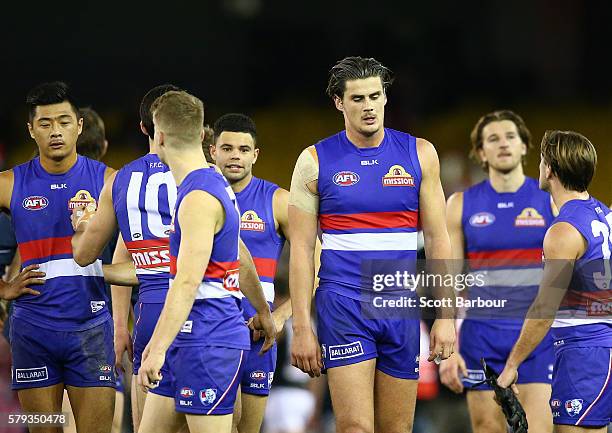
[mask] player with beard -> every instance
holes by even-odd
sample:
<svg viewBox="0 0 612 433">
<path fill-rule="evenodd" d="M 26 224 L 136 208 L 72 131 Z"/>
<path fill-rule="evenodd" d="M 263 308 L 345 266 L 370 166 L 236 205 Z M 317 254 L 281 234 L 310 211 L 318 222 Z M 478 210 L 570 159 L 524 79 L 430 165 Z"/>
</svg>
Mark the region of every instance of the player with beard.
<svg viewBox="0 0 612 433">
<path fill-rule="evenodd" d="M 520 380 L 520 367 L 551 330 L 554 345 L 555 357 L 550 404 L 556 433 L 605 433 L 612 419 L 612 393 L 610 389 L 610 380 L 612 373 L 612 319 L 610 315 L 610 260 L 612 224 L 612 214 L 606 206 L 591 196 L 587 190 L 595 172 L 597 157 L 594 145 L 583 135 L 569 131 L 547 131 L 542 139 L 539 184 L 540 188 L 550 193 L 559 212 L 544 238 L 544 272 L 537 296 L 530 308 L 520 333 L 497 383 L 504 387 L 513 386 L 514 392 L 518 391 L 515 383 Z"/>
<path fill-rule="evenodd" d="M 29 111 L 28 130 L 38 146 L 39 156 L 10 170 L 0 173 L 0 207 L 10 210 L 23 268 L 21 274 L 9 283 L 0 282 L 0 295 L 6 299 L 15 298 L 11 332 L 13 387 L 17 392 L 24 412 L 61 412 L 63 390 L 67 389 L 79 432 L 110 432 L 114 409 L 115 385 L 112 323 L 108 308 L 101 260 L 96 258 L 89 266 L 81 267 L 74 262 L 70 241 L 73 231 L 70 222 L 71 209 L 83 206 L 95 207 L 105 180 L 114 171 L 101 163 L 76 154 L 76 142 L 82 128 L 82 119 L 67 85 L 61 82 L 43 83 L 31 90 L 26 99 Z M 33 427 L 32 432 L 59 432 L 59 427 Z M 28 286 L 40 284 L 36 291 Z"/>
<path fill-rule="evenodd" d="M 448 200 L 447 219 L 454 260 L 461 261 L 468 259 L 472 272 L 487 275 L 487 286 L 469 288 L 470 299 L 483 298 L 508 300 L 509 304 L 501 311 L 486 311 L 477 308 L 469 309 L 459 331 L 459 352 L 441 363 L 440 371 L 441 382 L 458 394 L 467 388 L 467 401 L 474 433 L 506 433 L 506 422 L 500 407 L 494 402 L 492 388 L 485 384 L 473 388 L 469 386 L 485 379 L 480 361 L 483 357 L 495 371 L 500 372 L 519 333 L 525 313 L 536 294 L 541 275 L 541 256 L 544 236 L 553 219 L 551 196 L 538 188 L 537 180 L 524 176 L 523 165 L 528 150 L 531 146 L 531 136 L 522 118 L 510 110 L 490 112 L 481 117 L 473 129 L 471 136 L 472 146 L 471 155 L 488 174 L 488 178 L 464 191 L 453 194 Z M 530 431 L 546 433 L 552 431 L 552 418 L 548 404 L 553 359 L 552 340 L 548 336 L 521 367 L 519 387 L 521 391 L 519 397 L 527 415 Z"/>
</svg>

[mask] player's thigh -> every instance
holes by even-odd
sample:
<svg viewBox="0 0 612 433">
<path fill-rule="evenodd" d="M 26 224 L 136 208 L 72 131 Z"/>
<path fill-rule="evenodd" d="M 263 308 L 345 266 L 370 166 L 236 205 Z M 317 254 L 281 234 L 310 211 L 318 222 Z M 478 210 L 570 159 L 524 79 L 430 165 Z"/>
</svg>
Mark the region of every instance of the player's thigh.
<svg viewBox="0 0 612 433">
<path fill-rule="evenodd" d="M 418 381 L 413 379 L 404 379 L 391 376 L 379 370 L 376 369 L 374 387 L 374 398 L 375 432 L 400 432 L 405 433 L 411 432 L 413 423 L 416 400 Z"/>
<path fill-rule="evenodd" d="M 553 432 L 556 433 L 605 433 L 609 430 L 607 427 L 593 428 L 565 425 L 555 425 Z M 531 431 L 531 426 L 530 429 Z"/>
<path fill-rule="evenodd" d="M 77 432 L 98 433 L 110 433 L 113 419 L 115 402 L 115 389 L 111 387 L 78 387 L 67 385 L 67 389 L 76 424 Z"/>
<path fill-rule="evenodd" d="M 327 370 L 331 398 L 336 422 L 337 432 L 366 433 L 374 431 L 374 389 L 376 358 L 357 363 L 331 368 Z"/>
<path fill-rule="evenodd" d="M 242 393 L 240 387 L 238 387 L 235 404 L 234 405 L 234 409 L 232 421 L 232 432 L 238 432 L 238 426 L 240 422 L 242 415 Z"/>
<path fill-rule="evenodd" d="M 501 409 L 494 399 L 494 391 L 479 391 L 471 390 L 467 392 L 467 401 L 473 433 L 506 433 L 507 431 L 505 418 Z"/>
<path fill-rule="evenodd" d="M 120 392 L 116 392 L 115 401 L 115 406 L 111 432 L 114 433 L 121 433 L 122 429 L 123 421 L 124 410 L 125 398 L 124 393 Z"/>
<path fill-rule="evenodd" d="M 61 412 L 62 406 L 63 384 L 58 384 L 40 388 L 30 388 L 18 390 L 18 396 L 21 406 L 23 413 L 32 412 Z M 30 433 L 62 433 L 62 427 L 48 427 L 34 427 L 30 429 Z"/>
<path fill-rule="evenodd" d="M 136 376 L 133 376 L 131 383 L 131 404 L 132 414 L 133 428 L 135 432 L 138 432 L 140 424 L 143 414 L 147 393 L 139 386 L 137 384 Z"/>
<path fill-rule="evenodd" d="M 232 414 L 220 415 L 204 415 L 186 414 L 187 424 L 190 432 L 195 433 L 230 433 L 232 426 Z"/>
<path fill-rule="evenodd" d="M 245 393 L 243 392 L 241 397 L 242 403 L 242 413 L 238 427 L 238 433 L 259 433 L 263 420 L 268 396 L 264 395 L 258 395 Z"/>
<path fill-rule="evenodd" d="M 138 433 L 173 433 L 179 431 L 185 423 L 185 418 L 184 414 L 175 411 L 175 399 L 155 394 L 149 393 L 145 402 L 143 415 L 141 419 Z M 198 430 L 192 430 L 194 433 Z"/>
<path fill-rule="evenodd" d="M 540 383 L 531 383 L 529 384 L 521 384 L 517 385 L 519 390 L 519 400 L 526 413 L 530 433 L 549 433 L 553 432 L 552 413 L 550 406 L 551 388 L 550 384 Z"/>
<path fill-rule="evenodd" d="M 68 418 L 68 423 L 63 428 L 63 433 L 76 433 L 76 425 L 75 420 L 70 402 L 67 391 L 64 391 L 63 397 L 62 408 L 62 412 L 67 414 Z"/>
</svg>

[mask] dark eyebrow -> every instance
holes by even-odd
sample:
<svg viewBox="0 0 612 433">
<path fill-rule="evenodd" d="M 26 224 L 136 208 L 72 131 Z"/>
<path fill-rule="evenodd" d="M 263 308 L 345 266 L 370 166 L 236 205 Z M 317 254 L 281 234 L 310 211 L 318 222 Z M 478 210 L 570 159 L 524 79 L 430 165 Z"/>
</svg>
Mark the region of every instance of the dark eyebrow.
<svg viewBox="0 0 612 433">
<path fill-rule="evenodd" d="M 380 95 L 382 93 L 379 91 L 378 91 L 371 93 L 369 96 L 371 97 L 376 95 Z"/>
<path fill-rule="evenodd" d="M 68 114 L 62 114 L 60 115 L 55 117 L 55 118 L 60 119 L 65 118 L 67 117 L 71 119 L 72 117 Z M 42 117 L 36 120 L 40 122 L 43 121 L 49 121 L 53 119 L 54 118 L 48 117 Z"/>
</svg>

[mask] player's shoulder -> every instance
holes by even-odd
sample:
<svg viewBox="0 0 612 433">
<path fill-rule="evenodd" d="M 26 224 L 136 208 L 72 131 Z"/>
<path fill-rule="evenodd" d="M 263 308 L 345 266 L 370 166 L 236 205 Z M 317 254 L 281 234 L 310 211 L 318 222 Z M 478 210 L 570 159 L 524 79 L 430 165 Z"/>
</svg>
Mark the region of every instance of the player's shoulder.
<svg viewBox="0 0 612 433">
<path fill-rule="evenodd" d="M 275 183 L 268 180 L 253 176 L 253 177 L 252 181 L 256 182 L 261 188 L 267 191 L 275 191 L 280 188 L 278 184 Z"/>
<path fill-rule="evenodd" d="M 86 157 L 88 156 L 79 155 L 79 157 L 82 162 L 82 164 L 88 168 L 96 170 L 104 170 L 104 171 L 108 168 L 106 164 L 100 161 Z"/>
<path fill-rule="evenodd" d="M 119 171 L 121 173 L 130 173 L 136 171 L 147 171 L 150 169 L 160 168 L 164 168 L 164 164 L 160 161 L 158 156 L 154 154 L 146 154 L 128 163 L 122 167 Z"/>
</svg>

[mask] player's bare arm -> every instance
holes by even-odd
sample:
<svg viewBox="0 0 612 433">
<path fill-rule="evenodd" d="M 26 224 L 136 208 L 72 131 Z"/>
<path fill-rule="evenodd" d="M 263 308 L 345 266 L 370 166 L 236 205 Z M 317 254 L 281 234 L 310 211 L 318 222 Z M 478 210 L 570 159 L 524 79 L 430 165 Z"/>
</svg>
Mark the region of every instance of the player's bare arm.
<svg viewBox="0 0 612 433">
<path fill-rule="evenodd" d="M 73 212 L 73 226 L 75 233 L 72 238 L 72 244 L 74 259 L 80 266 L 86 266 L 94 262 L 99 256 L 112 237 L 117 227 L 117 221 L 112 202 L 112 188 L 116 174 L 112 174 L 110 178 L 106 181 L 100 195 L 98 206 L 96 211 L 86 208 L 83 210 L 75 209 Z M 83 212 L 80 216 L 78 212 Z"/>
<path fill-rule="evenodd" d="M 44 284 L 45 273 L 36 270 L 40 267 L 36 264 L 25 267 L 17 276 L 8 281 L 0 280 L 0 299 L 11 300 L 25 294 L 38 295 L 41 293 L 29 286 L 32 286 Z M 5 209 L 9 211 L 12 194 L 14 179 L 12 170 L 0 172 L 0 209 Z"/>
<path fill-rule="evenodd" d="M 507 387 L 515 383 L 518 376 L 518 367 L 540 343 L 552 325 L 556 313 L 566 293 L 572 274 L 574 261 L 582 256 L 586 247 L 586 241 L 574 227 L 562 221 L 551 226 L 544 237 L 544 256 L 546 257 L 543 275 L 538 294 L 528 312 L 519 337 L 512 350 L 503 371 L 498 380 L 500 386 Z"/>
<path fill-rule="evenodd" d="M 465 255 L 464 250 L 465 241 L 462 224 L 463 192 L 456 192 L 449 197 L 446 208 L 446 215 L 447 227 L 451 245 L 451 259 L 452 273 L 461 272 L 460 267 Z M 460 375 L 467 376 L 467 368 L 465 362 L 457 350 L 449 359 L 443 361 L 440 366 L 439 371 L 441 382 L 455 393 L 462 393 L 464 388 L 461 380 Z"/>
<path fill-rule="evenodd" d="M 113 309 L 114 335 L 114 343 L 116 368 L 120 371 L 125 371 L 123 364 L 123 354 L 127 351 L 129 360 L 133 360 L 133 349 L 131 336 L 128 329 L 128 319 L 131 306 L 131 301 L 132 287 L 117 285 L 111 285 L 111 294 Z M 118 263 L 132 263 L 131 257 L 126 247 L 121 235 L 119 235 L 118 241 L 113 256 L 113 264 Z"/>
<path fill-rule="evenodd" d="M 142 364 L 138 374 L 138 384 L 146 388 L 151 388 L 155 386 L 153 382 L 161 380 L 160 370 L 164 362 L 166 352 L 172 342 L 185 322 L 193 305 L 197 290 L 202 280 L 203 271 L 210 260 L 213 244 L 214 235 L 221 230 L 225 219 L 223 207 L 219 201 L 208 193 L 200 190 L 194 190 L 185 196 L 178 210 L 178 217 L 181 222 L 181 242 L 176 264 L 177 268 L 175 277 L 168 291 L 165 304 L 150 341 L 142 356 Z"/>
<path fill-rule="evenodd" d="M 313 331 L 310 315 L 311 311 L 312 291 L 314 284 L 314 260 L 318 226 L 318 193 L 317 189 L 318 175 L 318 165 L 313 145 L 302 152 L 298 159 L 292 178 L 290 198 L 288 210 L 289 230 L 291 242 L 289 280 L 292 303 L 294 336 L 291 352 L 291 363 L 310 375 L 319 376 L 322 368 L 321 354 L 318 341 Z"/>
<path fill-rule="evenodd" d="M 440 166 L 436 150 L 431 143 L 423 139 L 417 139 L 417 151 L 422 173 L 422 180 L 419 193 L 420 215 L 424 238 L 426 255 L 429 260 L 434 260 L 440 265 L 451 257 L 451 246 L 446 224 L 445 211 L 445 200 L 440 178 Z M 438 309 L 438 319 L 433 323 L 430 339 L 430 362 L 438 356 L 442 359 L 448 358 L 453 352 L 456 337 L 454 323 L 454 307 Z M 452 288 L 445 289 L 437 288 L 437 297 L 454 298 L 454 293 Z"/>
</svg>

